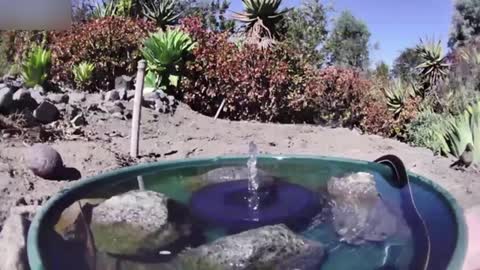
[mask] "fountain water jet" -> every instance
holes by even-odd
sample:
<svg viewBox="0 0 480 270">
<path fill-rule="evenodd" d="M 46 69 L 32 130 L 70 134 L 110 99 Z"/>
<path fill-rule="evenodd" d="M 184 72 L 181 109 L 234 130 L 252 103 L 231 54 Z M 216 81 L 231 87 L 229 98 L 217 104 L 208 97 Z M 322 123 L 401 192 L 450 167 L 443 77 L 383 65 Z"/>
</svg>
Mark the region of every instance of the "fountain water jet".
<svg viewBox="0 0 480 270">
<path fill-rule="evenodd" d="M 299 185 L 290 183 L 276 177 L 274 181 L 265 181 L 264 176 L 258 175 L 257 160 L 258 151 L 256 146 L 252 141 L 249 145 L 249 158 L 247 162 L 248 172 L 248 179 L 240 179 L 208 185 L 193 194 L 190 200 L 190 208 L 194 217 L 198 219 L 199 223 L 203 223 L 207 226 L 219 227 L 233 232 L 256 228 L 263 226 L 283 223 L 294 230 L 300 230 L 317 211 L 321 206 L 317 194 Z"/>
</svg>

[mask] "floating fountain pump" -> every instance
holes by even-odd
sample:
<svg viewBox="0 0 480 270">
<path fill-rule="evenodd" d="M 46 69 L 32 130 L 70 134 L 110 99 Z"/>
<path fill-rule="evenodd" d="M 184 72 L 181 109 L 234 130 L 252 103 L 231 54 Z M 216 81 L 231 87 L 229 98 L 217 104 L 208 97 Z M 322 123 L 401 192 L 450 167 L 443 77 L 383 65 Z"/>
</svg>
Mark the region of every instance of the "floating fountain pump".
<svg viewBox="0 0 480 270">
<path fill-rule="evenodd" d="M 301 186 L 274 178 L 274 181 L 266 181 L 263 176 L 257 176 L 256 158 L 257 152 L 256 145 L 250 142 L 250 158 L 247 164 L 249 169 L 249 178 L 208 185 L 193 194 L 190 201 L 191 212 L 199 221 L 207 226 L 219 227 L 231 232 L 241 231 L 274 224 L 284 224 L 294 230 L 302 230 L 304 225 L 320 210 L 320 199 L 317 194 Z"/>
</svg>

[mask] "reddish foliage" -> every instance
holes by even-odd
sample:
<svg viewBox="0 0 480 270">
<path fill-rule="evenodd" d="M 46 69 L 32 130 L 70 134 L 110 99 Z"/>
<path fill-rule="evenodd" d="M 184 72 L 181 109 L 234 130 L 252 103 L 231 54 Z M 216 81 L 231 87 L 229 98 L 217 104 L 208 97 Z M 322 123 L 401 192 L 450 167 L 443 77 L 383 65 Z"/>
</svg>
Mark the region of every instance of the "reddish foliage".
<svg viewBox="0 0 480 270">
<path fill-rule="evenodd" d="M 135 72 L 137 62 L 140 58 L 140 54 L 139 49 L 143 41 L 149 33 L 155 30 L 155 26 L 151 23 L 141 20 L 119 17 L 108 17 L 76 25 L 70 30 L 51 34 L 52 60 L 53 64 L 51 72 L 54 81 L 64 83 L 73 84 L 72 66 L 83 61 L 87 61 L 95 64 L 94 76 L 92 86 L 97 89 L 108 90 L 113 87 L 115 77 L 126 74 L 131 74 Z"/>
<path fill-rule="evenodd" d="M 293 78 L 297 70 L 295 59 L 291 59 L 282 48 L 263 50 L 253 46 L 238 47 L 233 43 L 229 41 L 226 33 L 221 34 L 205 31 L 195 18 L 184 22 L 184 27 L 198 43 L 194 52 L 195 61 L 187 64 L 185 78 L 182 84 L 181 91 L 184 101 L 194 109 L 208 115 L 214 115 L 224 98 L 226 102 L 222 116 L 234 120 L 252 120 L 282 122 L 290 121 L 288 111 L 288 94 L 291 90 L 294 83 Z"/>
</svg>

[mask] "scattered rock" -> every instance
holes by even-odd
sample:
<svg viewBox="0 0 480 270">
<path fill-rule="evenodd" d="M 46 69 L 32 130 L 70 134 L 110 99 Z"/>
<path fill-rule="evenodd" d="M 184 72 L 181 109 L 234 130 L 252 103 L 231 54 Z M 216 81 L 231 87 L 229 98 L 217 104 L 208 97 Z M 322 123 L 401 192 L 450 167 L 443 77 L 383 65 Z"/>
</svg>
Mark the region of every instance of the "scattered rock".
<svg viewBox="0 0 480 270">
<path fill-rule="evenodd" d="M 169 199 L 162 194 L 151 191 L 138 191 L 136 190 L 112 197 L 93 209 L 91 226 L 95 241 L 96 246 L 98 250 L 112 254 L 121 255 L 134 255 L 157 254 L 161 247 L 172 243 L 178 239 L 183 233 L 169 220 Z"/>
<path fill-rule="evenodd" d="M 74 105 L 67 105 L 66 108 L 66 115 L 69 120 L 73 120 L 74 118 L 80 114 L 82 114 L 82 110 L 78 107 Z"/>
<path fill-rule="evenodd" d="M 365 243 L 367 241 L 383 241 L 387 238 L 393 235 L 400 235 L 405 236 L 410 233 L 405 220 L 403 220 L 401 210 L 396 208 L 392 205 L 387 205 L 386 201 L 382 200 L 376 188 L 374 176 L 369 173 L 360 172 L 351 174 L 341 178 L 334 177 L 330 179 L 327 185 L 328 192 L 333 202 L 332 213 L 332 221 L 337 234 L 341 235 L 341 240 L 356 245 Z"/>
<path fill-rule="evenodd" d="M 86 104 L 90 105 L 95 104 L 102 104 L 104 99 L 104 95 L 100 93 L 93 93 L 95 94 L 90 94 L 86 96 Z"/>
<path fill-rule="evenodd" d="M 43 178 L 50 179 L 57 177 L 59 173 L 63 171 L 64 167 L 63 161 L 59 153 L 54 149 L 50 146 L 45 144 L 35 144 L 27 150 L 25 157 L 26 165 L 34 174 Z"/>
<path fill-rule="evenodd" d="M 122 89 L 118 89 L 117 91 L 119 95 L 120 100 L 127 100 L 127 89 L 125 88 L 120 88 Z"/>
<path fill-rule="evenodd" d="M 27 108 L 31 110 L 35 110 L 36 107 L 37 109 L 38 104 L 36 100 L 32 97 L 30 91 L 22 88 L 16 91 L 13 96 L 13 99 L 16 104 L 15 107 L 18 109 L 22 109 Z"/>
<path fill-rule="evenodd" d="M 51 103 L 47 101 L 44 101 L 37 107 L 33 113 L 34 117 L 40 122 L 44 124 L 46 124 L 50 123 L 59 119 L 60 113 L 56 106 Z"/>
<path fill-rule="evenodd" d="M 200 177 L 205 184 L 219 183 L 223 182 L 248 179 L 250 173 L 248 167 L 239 167 L 232 166 L 230 167 L 223 167 L 209 171 Z M 257 171 L 257 177 L 261 179 L 261 185 L 268 185 L 273 183 L 275 179 L 271 174 L 263 170 L 259 169 Z"/>
<path fill-rule="evenodd" d="M 285 225 L 276 225 L 274 226 L 267 226 L 233 235 L 225 237 L 208 244 L 187 251 L 179 257 L 182 260 L 195 261 L 203 265 L 210 265 L 217 266 L 221 269 L 270 269 L 273 265 L 275 269 L 317 269 L 322 262 L 325 252 L 322 244 L 302 237 L 292 232 Z"/>
<path fill-rule="evenodd" d="M 71 92 L 73 93 L 69 93 L 69 104 L 77 104 L 82 103 L 86 101 L 86 95 L 83 93 L 79 93 Z"/>
<path fill-rule="evenodd" d="M 45 97 L 43 92 L 39 90 L 33 89 L 28 89 L 29 92 L 31 96 L 38 104 L 43 102 L 44 100 L 45 102 Z"/>
<path fill-rule="evenodd" d="M 0 112 L 9 112 L 11 108 L 11 106 L 13 102 L 13 92 L 11 88 L 7 87 L 0 89 Z"/>
<path fill-rule="evenodd" d="M 28 207 L 17 207 L 12 209 L 9 216 L 6 221 L 0 234 L 0 252 L 1 256 L 0 265 L 0 270 L 29 270 L 27 255 L 27 235 L 31 220 L 38 207 L 26 206 Z"/>
<path fill-rule="evenodd" d="M 53 103 L 56 104 L 65 104 L 69 103 L 69 96 L 66 94 L 49 94 L 47 98 Z"/>
<path fill-rule="evenodd" d="M 118 91 L 116 90 L 110 90 L 112 91 L 108 91 L 105 95 L 105 100 L 108 101 L 116 101 L 120 99 L 121 99 Z"/>
<path fill-rule="evenodd" d="M 126 96 L 126 100 L 130 100 L 134 99 L 135 95 L 135 90 L 128 90 Z"/>
<path fill-rule="evenodd" d="M 86 125 L 86 120 L 84 116 L 83 117 L 83 113 L 81 113 L 79 114 L 72 119 L 71 122 L 74 127 L 78 127 Z"/>
<path fill-rule="evenodd" d="M 132 77 L 124 75 L 120 76 L 115 79 L 115 88 L 116 90 L 123 89 L 128 90 L 133 89 L 133 82 Z"/>
</svg>

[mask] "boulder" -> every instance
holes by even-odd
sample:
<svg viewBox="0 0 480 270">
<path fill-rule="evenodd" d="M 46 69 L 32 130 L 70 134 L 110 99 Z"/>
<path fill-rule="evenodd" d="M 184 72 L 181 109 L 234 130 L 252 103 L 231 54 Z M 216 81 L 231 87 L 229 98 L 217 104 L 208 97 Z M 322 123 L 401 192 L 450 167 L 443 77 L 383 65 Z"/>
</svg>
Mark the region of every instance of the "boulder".
<svg viewBox="0 0 480 270">
<path fill-rule="evenodd" d="M 120 99 L 120 96 L 118 91 L 116 90 L 110 90 L 112 91 L 108 91 L 105 95 L 105 101 L 116 101 Z"/>
<path fill-rule="evenodd" d="M 10 215 L 7 219 L 0 234 L 0 270 L 29 270 L 27 255 L 27 235 L 31 220 L 33 216 L 38 208 L 37 206 L 25 206 L 23 207 L 15 207 L 10 211 Z"/>
<path fill-rule="evenodd" d="M 69 95 L 65 94 L 58 94 L 54 93 L 56 94 L 49 94 L 47 98 L 53 103 L 56 104 L 67 104 L 69 101 Z"/>
<path fill-rule="evenodd" d="M 36 119 L 40 122 L 44 124 L 47 124 L 55 121 L 59 119 L 60 115 L 60 113 L 56 106 L 51 103 L 47 101 L 43 101 L 34 111 L 33 114 Z"/>
<path fill-rule="evenodd" d="M 8 87 L 5 87 L 0 89 L 0 112 L 8 112 L 12 109 L 11 108 L 13 101 L 13 91 L 12 89 Z"/>
<path fill-rule="evenodd" d="M 44 102 L 46 98 L 43 92 L 37 89 L 30 89 L 26 90 L 30 93 L 30 95 L 38 104 Z"/>
<path fill-rule="evenodd" d="M 200 178 L 205 185 L 230 181 L 241 180 L 248 179 L 249 175 L 249 171 L 248 167 L 234 166 L 226 166 L 228 167 L 223 167 L 208 171 L 200 176 Z M 257 176 L 260 180 L 260 187 L 267 186 L 273 184 L 275 179 L 273 175 L 263 170 L 257 169 Z"/>
<path fill-rule="evenodd" d="M 38 102 L 33 98 L 32 97 L 30 91 L 26 89 L 23 88 L 16 91 L 13 96 L 13 99 L 16 104 L 15 107 L 19 109 L 25 109 L 25 108 L 33 111 L 38 106 Z"/>
<path fill-rule="evenodd" d="M 376 188 L 374 176 L 370 173 L 358 172 L 340 178 L 334 177 L 330 179 L 327 185 L 328 192 L 333 205 L 331 211 L 333 224 L 337 234 L 341 237 L 341 241 L 357 245 L 365 243 L 367 241 L 376 241 L 381 242 L 393 235 L 408 236 L 410 233 L 407 223 L 402 217 L 401 211 L 399 207 L 395 207 L 393 203 L 389 203 L 381 198 Z"/>
<path fill-rule="evenodd" d="M 45 144 L 35 144 L 27 150 L 25 157 L 26 166 L 36 175 L 43 178 L 50 179 L 56 178 L 63 170 L 64 168 L 63 160 L 58 152 L 50 146 Z"/>
<path fill-rule="evenodd" d="M 86 101 L 86 97 L 85 93 L 76 92 L 72 92 L 70 93 L 69 94 L 69 104 L 77 104 L 82 103 Z"/>
<path fill-rule="evenodd" d="M 115 89 L 118 90 L 123 89 L 128 90 L 133 89 L 133 82 L 132 77 L 124 75 L 120 76 L 115 78 Z"/>
<path fill-rule="evenodd" d="M 84 116 L 83 117 L 83 113 L 80 113 L 72 119 L 71 122 L 74 127 L 78 127 L 86 125 L 86 120 Z"/>
<path fill-rule="evenodd" d="M 158 254 L 158 251 L 163 247 L 173 243 L 182 236 L 190 233 L 188 227 L 178 226 L 170 220 L 168 207 L 171 202 L 167 197 L 162 194 L 151 191 L 140 191 L 136 190 L 112 197 L 93 209 L 91 227 L 97 249 L 100 251 L 116 255 L 133 256 L 140 256 L 150 254 Z"/>
<path fill-rule="evenodd" d="M 231 270 L 250 269 L 318 269 L 323 260 L 325 253 L 323 245 L 321 243 L 306 239 L 292 232 L 285 225 L 276 225 L 272 226 L 267 226 L 224 237 L 210 243 L 188 250 L 181 255 L 179 260 L 188 261 L 195 261 L 196 264 L 217 266 L 220 269 Z"/>
</svg>

